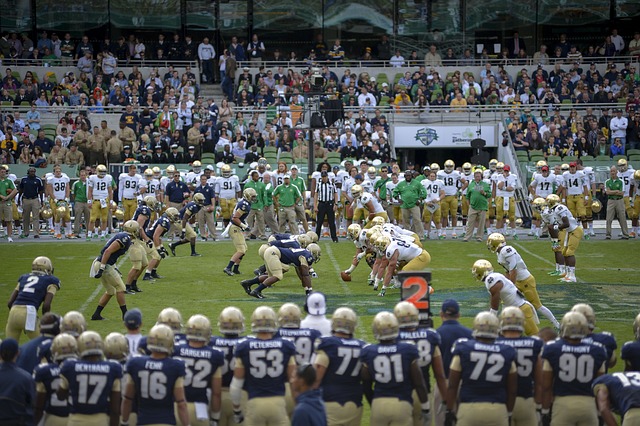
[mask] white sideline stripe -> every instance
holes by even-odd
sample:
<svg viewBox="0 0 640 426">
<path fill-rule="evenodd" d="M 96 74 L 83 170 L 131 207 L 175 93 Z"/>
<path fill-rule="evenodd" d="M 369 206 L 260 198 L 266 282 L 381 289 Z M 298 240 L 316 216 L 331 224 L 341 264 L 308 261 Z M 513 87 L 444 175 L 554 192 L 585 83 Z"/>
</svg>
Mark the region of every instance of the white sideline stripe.
<svg viewBox="0 0 640 426">
<path fill-rule="evenodd" d="M 81 306 L 79 309 L 79 312 L 84 313 L 84 312 L 88 307 L 91 302 L 103 291 L 104 291 L 104 287 L 100 284 L 93 292 L 88 298 Z M 128 256 L 128 255 L 122 258 L 121 258 L 119 262 L 117 262 L 116 266 L 119 270 L 120 266 L 124 263 L 124 261 Z"/>
<path fill-rule="evenodd" d="M 324 243 L 324 248 L 327 255 L 330 259 L 338 276 L 340 277 L 341 269 L 338 262 L 333 253 L 331 248 L 330 243 Z M 338 278 L 341 285 L 344 291 L 349 295 L 353 294 L 349 287 L 342 279 Z M 361 321 L 358 321 L 357 326 L 358 330 L 360 333 L 361 337 L 363 337 L 365 333 L 365 329 Z"/>
<path fill-rule="evenodd" d="M 515 243 L 511 245 L 517 246 L 520 250 L 521 250 L 538 259 L 550 265 L 555 267 L 555 263 L 550 261 L 547 259 L 525 248 L 519 243 Z M 576 277 L 577 282 L 585 282 L 585 281 Z"/>
</svg>

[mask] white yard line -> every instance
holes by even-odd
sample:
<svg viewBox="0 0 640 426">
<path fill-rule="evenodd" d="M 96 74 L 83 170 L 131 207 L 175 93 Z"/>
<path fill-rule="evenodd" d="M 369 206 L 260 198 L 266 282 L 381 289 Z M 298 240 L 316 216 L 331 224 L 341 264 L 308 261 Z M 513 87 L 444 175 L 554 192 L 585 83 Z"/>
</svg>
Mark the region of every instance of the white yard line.
<svg viewBox="0 0 640 426">
<path fill-rule="evenodd" d="M 338 279 L 345 293 L 349 295 L 353 294 L 348 284 L 343 281 L 340 277 L 341 269 L 339 264 L 332 251 L 331 247 L 331 243 L 324 243 L 324 249 L 327 256 L 331 261 L 338 277 Z M 364 326 L 362 321 L 358 321 L 357 325 L 360 336 L 364 336 L 366 334 Z"/>
<path fill-rule="evenodd" d="M 96 287 L 96 288 L 88 298 L 81 306 L 79 309 L 79 312 L 84 313 L 84 312 L 97 296 L 104 291 L 104 288 L 100 282 L 98 283 L 101 284 Z M 124 261 L 128 256 L 128 255 L 123 257 L 117 262 L 116 267 L 119 269 L 122 264 L 124 263 Z"/>
<path fill-rule="evenodd" d="M 546 258 L 543 257 L 523 247 L 521 244 L 517 243 L 513 243 L 512 245 L 516 246 L 518 249 L 534 257 L 551 266 L 555 266 L 555 262 L 552 262 Z M 577 282 L 585 282 L 584 280 L 577 278 L 576 277 Z"/>
</svg>

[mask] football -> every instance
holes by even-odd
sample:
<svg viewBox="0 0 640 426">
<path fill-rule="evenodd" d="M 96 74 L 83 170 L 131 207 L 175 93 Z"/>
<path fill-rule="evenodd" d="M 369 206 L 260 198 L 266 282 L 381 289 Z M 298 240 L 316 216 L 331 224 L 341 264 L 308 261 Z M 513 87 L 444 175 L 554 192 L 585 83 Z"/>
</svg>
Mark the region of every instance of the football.
<svg viewBox="0 0 640 426">
<path fill-rule="evenodd" d="M 352 279 L 351 275 L 346 273 L 345 271 L 341 271 L 341 279 L 346 282 L 350 282 Z"/>
</svg>

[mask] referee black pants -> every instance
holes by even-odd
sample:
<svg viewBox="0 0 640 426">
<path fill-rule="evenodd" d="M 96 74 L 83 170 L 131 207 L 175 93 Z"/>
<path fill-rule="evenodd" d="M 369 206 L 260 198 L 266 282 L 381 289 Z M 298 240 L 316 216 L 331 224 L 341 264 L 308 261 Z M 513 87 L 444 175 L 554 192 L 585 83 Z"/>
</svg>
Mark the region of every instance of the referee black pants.
<svg viewBox="0 0 640 426">
<path fill-rule="evenodd" d="M 335 213 L 334 208 L 334 202 L 318 202 L 318 209 L 316 219 L 316 235 L 321 236 L 321 231 L 323 223 L 325 219 L 328 221 L 330 230 L 331 237 L 334 242 L 337 242 L 338 240 L 336 232 Z"/>
</svg>

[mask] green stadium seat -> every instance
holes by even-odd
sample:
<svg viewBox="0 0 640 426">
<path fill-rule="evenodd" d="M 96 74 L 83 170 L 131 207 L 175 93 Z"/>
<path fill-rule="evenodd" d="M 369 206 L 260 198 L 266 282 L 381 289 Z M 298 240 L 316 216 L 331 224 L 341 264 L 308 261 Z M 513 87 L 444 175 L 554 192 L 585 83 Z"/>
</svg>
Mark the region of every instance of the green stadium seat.
<svg viewBox="0 0 640 426">
<path fill-rule="evenodd" d="M 629 155 L 628 158 L 629 161 L 640 161 L 640 154 L 632 154 L 634 155 Z"/>
<path fill-rule="evenodd" d="M 378 87 L 381 87 L 382 83 L 387 83 L 389 82 L 388 77 L 386 73 L 379 73 L 376 77 L 376 81 L 378 85 Z"/>
<path fill-rule="evenodd" d="M 402 72 L 398 72 L 400 73 L 396 73 L 394 77 L 394 87 L 404 75 Z"/>
<path fill-rule="evenodd" d="M 563 159 L 564 164 L 565 163 L 574 162 L 578 159 L 577 158 L 576 156 L 565 156 Z"/>
<path fill-rule="evenodd" d="M 601 162 L 610 162 L 612 161 L 610 157 L 606 155 L 598 155 L 595 160 Z"/>
<path fill-rule="evenodd" d="M 625 160 L 627 159 L 626 155 L 617 155 L 613 157 L 613 161 L 617 162 L 617 161 L 621 159 L 625 159 Z"/>
<path fill-rule="evenodd" d="M 640 155 L 640 149 L 630 149 L 628 150 L 627 151 L 627 155 L 631 156 L 632 155 Z"/>
<path fill-rule="evenodd" d="M 594 162 L 595 160 L 595 158 L 594 157 L 587 155 L 583 155 L 585 156 L 580 157 L 581 160 L 586 163 L 587 162 Z"/>
</svg>

